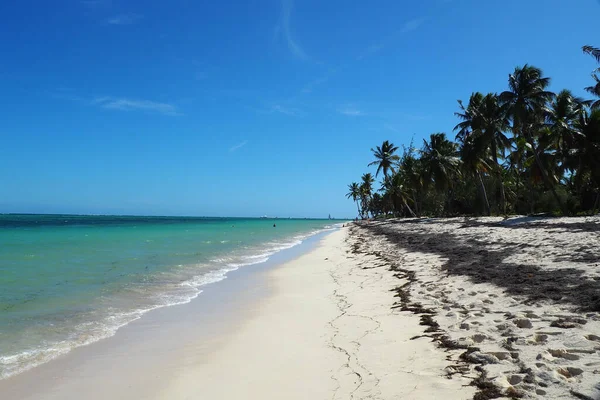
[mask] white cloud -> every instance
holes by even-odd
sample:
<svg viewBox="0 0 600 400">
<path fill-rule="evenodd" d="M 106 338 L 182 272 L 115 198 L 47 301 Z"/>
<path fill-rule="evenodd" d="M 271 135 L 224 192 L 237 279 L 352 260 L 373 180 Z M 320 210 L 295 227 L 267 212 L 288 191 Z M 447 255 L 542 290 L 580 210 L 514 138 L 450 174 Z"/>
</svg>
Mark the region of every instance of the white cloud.
<svg viewBox="0 0 600 400">
<path fill-rule="evenodd" d="M 182 115 L 173 104 L 162 103 L 145 100 L 138 100 L 122 98 L 102 97 L 94 99 L 92 103 L 98 105 L 103 108 L 124 111 L 145 111 L 157 113 L 170 116 L 175 116 Z"/>
<path fill-rule="evenodd" d="M 311 93 L 314 89 L 315 87 L 320 85 L 323 84 L 329 80 L 329 76 L 325 76 L 325 77 L 320 78 L 312 81 L 307 84 L 301 91 L 303 93 Z"/>
<path fill-rule="evenodd" d="M 401 32 L 405 33 L 413 31 L 417 29 L 422 25 L 423 25 L 426 20 L 425 16 L 424 17 L 418 18 L 411 20 L 407 21 L 403 26 Z"/>
<path fill-rule="evenodd" d="M 107 20 L 106 22 L 111 25 L 130 25 L 135 23 L 139 21 L 144 16 L 137 14 L 121 14 L 112 17 Z"/>
<path fill-rule="evenodd" d="M 279 113 L 291 116 L 297 116 L 302 112 L 298 109 L 285 107 L 278 104 L 271 106 L 270 112 L 273 113 Z"/>
<path fill-rule="evenodd" d="M 352 106 L 347 106 L 345 107 L 339 108 L 337 111 L 341 114 L 348 116 L 354 117 L 359 116 L 363 116 L 367 114 L 363 112 Z"/>
<path fill-rule="evenodd" d="M 276 33 L 277 35 L 281 33 L 283 36 L 291 53 L 296 57 L 302 60 L 306 60 L 309 58 L 300 45 L 296 42 L 292 36 L 291 31 L 291 23 L 290 25 L 291 14 L 293 7 L 293 0 L 281 0 L 282 7 L 282 11 L 280 19 L 278 24 L 276 28 Z"/>
<path fill-rule="evenodd" d="M 357 57 L 357 60 L 361 60 L 374 54 L 379 52 L 388 46 L 393 42 L 398 40 L 400 35 L 411 32 L 416 30 L 426 22 L 427 18 L 425 17 L 420 17 L 405 22 L 402 26 L 399 31 L 396 31 L 392 34 L 382 39 L 366 48 L 364 52 Z"/>
<path fill-rule="evenodd" d="M 229 149 L 229 152 L 234 152 L 243 147 L 247 144 L 248 144 L 248 140 L 245 140 L 233 146 Z"/>
<path fill-rule="evenodd" d="M 401 133 L 401 131 L 397 128 L 389 124 L 385 124 L 384 127 L 386 129 L 395 133 Z"/>
</svg>

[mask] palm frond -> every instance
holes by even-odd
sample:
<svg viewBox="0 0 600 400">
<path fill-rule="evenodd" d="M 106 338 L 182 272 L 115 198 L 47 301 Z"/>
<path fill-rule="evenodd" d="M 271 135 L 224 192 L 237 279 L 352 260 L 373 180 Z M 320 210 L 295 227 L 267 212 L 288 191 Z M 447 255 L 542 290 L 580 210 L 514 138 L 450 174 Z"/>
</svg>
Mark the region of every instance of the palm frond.
<svg viewBox="0 0 600 400">
<path fill-rule="evenodd" d="M 584 53 L 592 55 L 596 60 L 598 62 L 600 62 L 600 48 L 598 48 L 588 45 L 586 45 L 582 47 L 582 49 Z"/>
</svg>

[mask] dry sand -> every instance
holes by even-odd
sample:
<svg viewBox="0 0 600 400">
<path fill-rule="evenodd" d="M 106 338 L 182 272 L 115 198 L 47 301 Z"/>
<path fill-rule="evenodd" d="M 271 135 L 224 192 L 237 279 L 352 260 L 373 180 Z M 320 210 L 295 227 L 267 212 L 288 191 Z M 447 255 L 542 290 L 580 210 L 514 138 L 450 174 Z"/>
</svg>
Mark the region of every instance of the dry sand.
<svg viewBox="0 0 600 400">
<path fill-rule="evenodd" d="M 395 301 L 393 289 L 402 283 L 387 266 L 368 254 L 352 254 L 347 228 L 327 236 L 316 250 L 272 271 L 268 276 L 275 293 L 263 302 L 259 312 L 231 337 L 221 349 L 187 370 L 175 380 L 169 383 L 158 397 L 162 399 L 361 399 L 471 399 L 475 388 L 468 386 L 469 380 L 459 377 L 448 379 L 444 370 L 449 364 L 443 351 L 426 340 L 410 341 L 422 332 L 418 317 L 391 308 Z"/>
<path fill-rule="evenodd" d="M 453 354 L 450 358 L 455 364 L 447 369 L 450 374 L 474 377 L 483 399 L 499 396 L 551 399 L 600 399 L 600 218 L 574 218 L 536 219 L 519 217 L 507 219 L 497 218 L 469 219 L 421 219 L 368 223 L 354 228 L 355 252 L 375 255 L 397 271 L 399 277 L 410 278 L 411 284 L 398 290 L 401 309 L 418 314 L 429 327 L 423 337 L 434 341 L 440 347 L 461 348 L 460 355 Z"/>
</svg>

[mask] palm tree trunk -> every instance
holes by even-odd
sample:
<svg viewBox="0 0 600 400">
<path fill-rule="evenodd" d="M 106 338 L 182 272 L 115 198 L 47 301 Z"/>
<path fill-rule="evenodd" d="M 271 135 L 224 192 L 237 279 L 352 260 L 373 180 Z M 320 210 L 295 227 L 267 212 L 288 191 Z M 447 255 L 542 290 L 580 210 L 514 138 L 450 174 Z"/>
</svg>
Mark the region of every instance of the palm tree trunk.
<svg viewBox="0 0 600 400">
<path fill-rule="evenodd" d="M 361 211 L 360 204 L 356 199 L 355 201 L 357 205 L 357 209 L 359 217 L 361 215 Z"/>
<path fill-rule="evenodd" d="M 480 187 L 482 195 L 486 209 L 487 216 L 491 216 L 491 211 L 489 202 L 484 182 L 481 175 L 480 171 L 477 171 L 477 176 L 480 183 Z"/>
<path fill-rule="evenodd" d="M 528 186 L 529 191 L 529 195 L 530 215 L 536 214 L 535 213 L 534 194 L 533 175 L 533 171 L 530 167 L 529 173 Z"/>
<path fill-rule="evenodd" d="M 365 219 L 366 203 L 365 197 L 363 196 L 362 195 L 361 202 L 361 211 L 360 213 L 361 219 Z"/>
<path fill-rule="evenodd" d="M 502 214 L 505 215 L 507 214 L 506 207 L 506 196 L 504 184 L 501 176 L 501 172 L 499 172 L 498 175 L 498 180 L 500 183 L 501 198 L 501 202 Z"/>
<path fill-rule="evenodd" d="M 408 212 L 413 218 L 417 216 L 416 215 L 408 204 L 405 198 L 403 197 L 402 199 L 404 206 L 407 210 Z"/>
<path fill-rule="evenodd" d="M 414 204 L 415 208 L 415 212 L 417 216 L 420 216 L 420 209 L 418 195 L 416 188 L 412 190 L 413 194 Z"/>
<path fill-rule="evenodd" d="M 452 216 L 452 204 L 454 197 L 454 192 L 452 188 L 449 188 L 449 189 L 446 195 L 446 205 L 445 203 L 446 215 L 448 216 Z"/>
<path fill-rule="evenodd" d="M 503 181 L 502 177 L 501 168 L 498 162 L 497 153 L 497 148 L 495 140 L 492 140 L 492 155 L 496 174 L 497 182 L 500 188 L 501 202 L 500 207 L 502 214 L 506 215 L 506 203 L 505 190 Z"/>
<path fill-rule="evenodd" d="M 592 208 L 592 215 L 596 214 L 597 207 L 600 205 L 600 190 L 599 190 L 596 197 L 594 204 L 594 206 Z"/>
<path fill-rule="evenodd" d="M 521 181 L 521 166 L 522 164 L 520 155 L 516 155 L 518 156 L 516 174 L 515 191 L 515 195 L 516 193 L 514 207 L 513 211 L 517 211 L 518 209 L 520 195 Z"/>
</svg>

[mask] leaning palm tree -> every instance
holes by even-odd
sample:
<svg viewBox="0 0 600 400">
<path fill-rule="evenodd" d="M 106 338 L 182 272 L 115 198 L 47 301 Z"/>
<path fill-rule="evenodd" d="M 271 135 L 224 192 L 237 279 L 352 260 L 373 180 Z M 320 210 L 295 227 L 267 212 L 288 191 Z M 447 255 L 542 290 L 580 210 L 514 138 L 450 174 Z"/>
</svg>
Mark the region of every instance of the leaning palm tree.
<svg viewBox="0 0 600 400">
<path fill-rule="evenodd" d="M 500 96 L 501 101 L 505 104 L 508 114 L 512 121 L 512 130 L 516 139 L 523 138 L 531 149 L 539 172 L 547 188 L 550 189 L 557 203 L 561 208 L 563 214 L 567 214 L 567 210 L 559 196 L 542 159 L 540 150 L 538 146 L 538 137 L 544 126 L 544 117 L 547 110 L 547 104 L 555 97 L 554 93 L 546 90 L 550 82 L 550 78 L 544 77 L 541 69 L 527 65 L 515 68 L 514 73 L 509 75 L 509 90 L 504 92 Z"/>
<path fill-rule="evenodd" d="M 574 126 L 582 133 L 577 138 L 577 142 L 575 146 L 571 151 L 572 159 L 576 165 L 574 174 L 577 187 L 583 187 L 586 180 L 596 191 L 596 198 L 592 210 L 595 210 L 600 204 L 600 109 L 583 112 Z"/>
<path fill-rule="evenodd" d="M 361 192 L 359 184 L 355 182 L 354 182 L 349 185 L 348 186 L 349 191 L 346 195 L 347 198 L 352 198 L 353 201 L 357 204 L 358 214 L 361 215 L 361 213 L 360 204 L 358 200 L 361 198 Z"/>
<path fill-rule="evenodd" d="M 368 211 L 369 207 L 368 206 L 371 200 L 373 188 L 374 179 L 371 173 L 364 173 L 361 178 L 362 181 L 360 185 L 361 201 L 362 203 L 363 219 L 365 215 L 368 217 Z"/>
<path fill-rule="evenodd" d="M 388 171 L 394 173 L 395 171 L 394 165 L 398 162 L 399 158 L 398 155 L 394 154 L 398 149 L 394 144 L 386 140 L 382 144 L 381 146 L 377 146 L 376 149 L 371 149 L 375 157 L 374 161 L 368 164 L 368 166 L 377 165 L 376 178 L 381 170 L 383 172 L 384 177 L 388 177 Z"/>
<path fill-rule="evenodd" d="M 586 91 L 594 96 L 598 97 L 598 100 L 592 101 L 590 105 L 592 109 L 600 109 L 600 78 L 597 74 L 600 70 L 600 68 L 598 68 L 592 72 L 592 78 L 596 84 L 585 88 Z M 600 63 L 600 48 L 589 46 L 583 46 L 582 50 L 587 54 L 589 54 L 592 56 Z"/>
<path fill-rule="evenodd" d="M 588 45 L 582 47 L 583 52 L 591 55 L 600 63 L 600 48 L 598 48 Z"/>
<path fill-rule="evenodd" d="M 599 98 L 597 99 L 599 100 L 592 101 L 590 105 L 591 109 L 600 109 L 600 78 L 595 72 L 591 75 L 595 82 L 595 84 L 591 86 L 585 88 L 586 91 L 591 94 Z"/>
<path fill-rule="evenodd" d="M 397 172 L 392 175 L 385 177 L 382 183 L 381 189 L 384 193 L 384 197 L 389 198 L 395 210 L 400 212 L 403 208 L 412 217 L 417 217 L 408 203 L 408 200 L 410 200 L 410 196 L 405 184 L 404 183 L 404 178 L 401 173 Z"/>
</svg>

